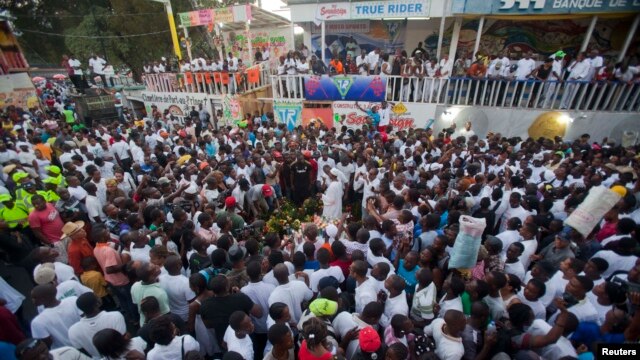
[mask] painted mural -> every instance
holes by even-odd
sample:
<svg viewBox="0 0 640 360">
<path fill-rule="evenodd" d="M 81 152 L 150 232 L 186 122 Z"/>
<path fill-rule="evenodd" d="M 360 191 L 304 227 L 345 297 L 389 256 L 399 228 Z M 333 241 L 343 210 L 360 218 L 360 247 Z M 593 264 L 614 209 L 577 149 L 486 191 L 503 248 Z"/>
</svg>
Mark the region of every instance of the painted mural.
<svg viewBox="0 0 640 360">
<path fill-rule="evenodd" d="M 480 46 L 480 52 L 491 55 L 496 54 L 504 49 L 517 56 L 524 52 L 531 51 L 537 54 L 549 55 L 561 49 L 570 54 L 577 52 L 589 26 L 590 18 L 586 17 L 572 20 L 548 20 L 522 21 L 487 19 L 484 25 Z M 617 53 L 621 48 L 632 20 L 618 19 L 599 19 L 587 49 L 597 49 L 602 54 L 607 55 Z M 464 20 L 460 34 L 457 54 L 462 55 L 473 51 L 479 19 Z M 426 49 L 430 52 L 434 52 L 437 47 L 437 34 L 427 34 L 424 40 Z M 453 24 L 451 24 L 445 32 L 443 47 L 448 48 L 451 39 Z M 640 43 L 640 39 L 635 39 L 635 47 Z M 634 44 L 630 47 L 634 49 Z"/>
<path fill-rule="evenodd" d="M 325 39 L 326 46 L 325 51 L 326 59 L 330 59 L 335 50 L 341 58 L 345 58 L 348 50 L 353 51 L 356 55 L 360 54 L 362 49 L 369 52 L 378 47 L 385 52 L 392 53 L 397 49 L 404 49 L 407 25 L 405 20 L 400 20 L 396 21 L 370 21 L 369 31 L 365 33 L 338 33 L 326 34 Z M 319 57 L 321 53 L 321 34 L 312 34 L 311 39 L 311 51 Z"/>
</svg>

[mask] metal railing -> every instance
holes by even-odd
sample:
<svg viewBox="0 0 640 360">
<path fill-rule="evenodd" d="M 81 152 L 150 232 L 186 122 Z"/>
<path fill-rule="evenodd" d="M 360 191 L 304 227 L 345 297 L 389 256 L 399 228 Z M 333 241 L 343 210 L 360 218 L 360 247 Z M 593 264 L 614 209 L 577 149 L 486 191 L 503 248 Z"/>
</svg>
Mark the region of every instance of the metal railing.
<svg viewBox="0 0 640 360">
<path fill-rule="evenodd" d="M 148 91 L 161 92 L 180 92 L 203 93 L 214 95 L 234 94 L 253 91 L 271 84 L 271 75 L 268 66 L 257 65 L 240 72 L 207 72 L 173 73 L 147 74 L 143 75 L 143 81 Z M 258 76 L 257 81 L 249 78 L 249 73 L 257 69 Z"/>
<path fill-rule="evenodd" d="M 394 102 L 427 103 L 450 105 L 457 105 L 539 109 L 568 109 L 582 111 L 615 111 L 640 112 L 640 82 L 630 83 L 614 81 L 556 81 L 455 78 L 425 78 L 394 76 L 387 76 L 386 100 Z M 274 98 L 304 99 L 304 78 L 310 75 L 273 75 L 271 82 Z"/>
</svg>

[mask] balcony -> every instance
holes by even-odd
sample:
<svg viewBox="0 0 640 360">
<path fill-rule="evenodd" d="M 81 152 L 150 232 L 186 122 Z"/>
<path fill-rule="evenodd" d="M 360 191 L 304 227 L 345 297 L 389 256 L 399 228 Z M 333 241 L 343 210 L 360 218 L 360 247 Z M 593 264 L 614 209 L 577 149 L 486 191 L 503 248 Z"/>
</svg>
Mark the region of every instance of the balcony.
<svg viewBox="0 0 640 360">
<path fill-rule="evenodd" d="M 267 86 L 271 85 L 271 77 L 269 67 L 260 64 L 251 67 L 242 72 L 196 72 L 174 73 L 147 74 L 143 75 L 143 81 L 147 91 L 162 92 L 175 92 L 198 93 L 222 96 L 228 94 L 237 94 L 251 92 Z"/>
<path fill-rule="evenodd" d="M 442 79 L 438 78 L 406 78 L 399 76 L 388 76 L 385 97 L 389 102 L 426 103 L 451 106 L 457 105 L 464 106 L 558 110 L 629 112 L 640 112 L 640 82 L 630 83 L 611 81 L 588 82 L 584 81 L 544 81 L 530 80 L 526 81 L 459 78 Z M 283 98 L 305 100 L 305 79 L 311 75 L 272 75 L 270 80 L 274 98 Z"/>
</svg>

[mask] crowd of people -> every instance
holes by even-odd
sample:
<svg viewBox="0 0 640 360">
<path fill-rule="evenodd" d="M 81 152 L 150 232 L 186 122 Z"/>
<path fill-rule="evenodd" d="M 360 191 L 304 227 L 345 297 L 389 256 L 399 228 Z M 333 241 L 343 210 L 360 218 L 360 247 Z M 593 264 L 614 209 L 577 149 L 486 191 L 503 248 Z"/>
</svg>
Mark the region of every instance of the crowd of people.
<svg viewBox="0 0 640 360">
<path fill-rule="evenodd" d="M 194 108 L 183 123 L 155 111 L 151 120 L 136 120 L 86 127 L 58 114 L 34 113 L 11 107 L 2 114 L 0 213 L 0 298 L 0 353 L 2 358 L 105 359 L 391 359 L 592 359 L 598 343 L 637 342 L 640 338 L 640 262 L 638 258 L 639 215 L 638 146 L 623 148 L 612 139 L 594 140 L 587 133 L 577 139 L 507 138 L 498 133 L 474 134 L 472 120 L 460 129 L 453 126 L 435 134 L 431 128 L 396 131 L 388 124 L 388 105 L 384 103 L 369 110 L 370 123 L 357 128 L 327 128 L 321 124 L 289 131 L 269 114 L 248 115 L 247 127 L 223 127 Z M 621 198 L 586 236 L 563 223 L 594 189 L 612 188 Z M 449 266 L 466 216 L 486 221 L 475 266 L 463 269 Z M 265 224 L 287 204 L 304 209 L 312 200 L 322 205 L 315 215 L 322 221 L 302 224 L 299 231 L 283 219 L 283 231 L 271 231 Z"/>
</svg>

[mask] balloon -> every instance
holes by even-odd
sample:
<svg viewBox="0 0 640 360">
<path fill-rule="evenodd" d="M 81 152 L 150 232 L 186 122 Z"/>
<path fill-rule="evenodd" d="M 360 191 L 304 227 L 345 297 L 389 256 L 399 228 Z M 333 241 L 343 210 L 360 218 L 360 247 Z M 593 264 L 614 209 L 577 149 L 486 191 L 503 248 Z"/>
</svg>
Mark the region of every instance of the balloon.
<svg viewBox="0 0 640 360">
<path fill-rule="evenodd" d="M 610 190 L 616 193 L 622 197 L 626 196 L 627 192 L 627 190 L 625 187 L 618 185 L 614 186 L 610 189 Z"/>
</svg>

